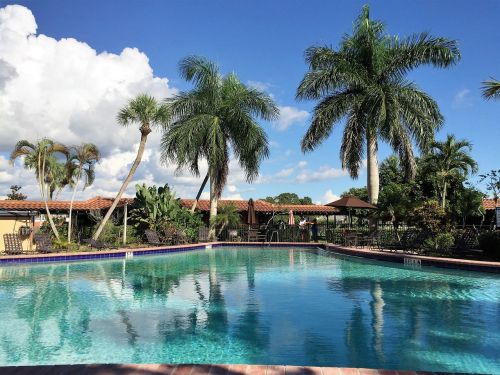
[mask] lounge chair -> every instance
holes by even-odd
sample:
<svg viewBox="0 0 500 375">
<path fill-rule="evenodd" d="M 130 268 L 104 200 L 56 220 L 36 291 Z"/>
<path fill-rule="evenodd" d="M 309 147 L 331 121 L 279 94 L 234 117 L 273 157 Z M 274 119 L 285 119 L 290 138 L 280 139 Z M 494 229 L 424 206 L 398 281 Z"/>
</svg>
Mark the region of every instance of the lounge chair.
<svg viewBox="0 0 500 375">
<path fill-rule="evenodd" d="M 169 244 L 161 240 L 157 232 L 152 230 L 145 230 L 145 234 L 148 244 L 155 246 L 159 246 L 166 245 Z"/>
<path fill-rule="evenodd" d="M 50 253 L 55 252 L 54 248 L 52 246 L 52 242 L 50 236 L 47 234 L 35 234 L 34 237 L 34 241 L 36 245 L 36 250 L 41 253 Z"/>
<path fill-rule="evenodd" d="M 117 248 L 116 246 L 105 243 L 101 241 L 95 240 L 91 238 L 89 239 L 84 239 L 81 241 L 89 246 L 89 247 L 94 248 L 99 250 L 106 249 L 112 249 Z"/>
<path fill-rule="evenodd" d="M 10 233 L 11 234 L 4 234 L 3 237 L 5 246 L 5 250 L 6 254 L 11 255 L 16 255 L 21 254 L 23 253 L 22 244 L 22 243 L 18 234 L 14 234 Z"/>
</svg>

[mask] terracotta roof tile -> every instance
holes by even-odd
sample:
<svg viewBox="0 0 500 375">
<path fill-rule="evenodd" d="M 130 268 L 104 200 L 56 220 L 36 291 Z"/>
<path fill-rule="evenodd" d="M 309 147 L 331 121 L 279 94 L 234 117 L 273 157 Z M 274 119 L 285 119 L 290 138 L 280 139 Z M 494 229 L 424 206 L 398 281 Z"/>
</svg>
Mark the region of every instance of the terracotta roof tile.
<svg viewBox="0 0 500 375">
<path fill-rule="evenodd" d="M 493 199 L 483 199 L 483 207 L 487 210 L 494 210 L 496 206 L 497 207 L 500 207 L 500 198 L 497 202 L 495 206 L 495 200 Z"/>
</svg>

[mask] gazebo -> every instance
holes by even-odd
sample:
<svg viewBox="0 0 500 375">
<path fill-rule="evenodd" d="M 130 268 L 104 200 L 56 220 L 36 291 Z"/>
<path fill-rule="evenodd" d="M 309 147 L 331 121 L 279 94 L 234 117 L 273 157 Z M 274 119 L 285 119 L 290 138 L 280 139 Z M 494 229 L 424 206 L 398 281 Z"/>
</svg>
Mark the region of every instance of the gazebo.
<svg viewBox="0 0 500 375">
<path fill-rule="evenodd" d="M 341 209 L 347 209 L 349 216 L 349 225 L 352 225 L 352 221 L 351 210 L 354 209 L 377 209 L 377 207 L 356 197 L 352 196 L 347 196 L 326 204 L 326 206 L 335 207 Z"/>
</svg>

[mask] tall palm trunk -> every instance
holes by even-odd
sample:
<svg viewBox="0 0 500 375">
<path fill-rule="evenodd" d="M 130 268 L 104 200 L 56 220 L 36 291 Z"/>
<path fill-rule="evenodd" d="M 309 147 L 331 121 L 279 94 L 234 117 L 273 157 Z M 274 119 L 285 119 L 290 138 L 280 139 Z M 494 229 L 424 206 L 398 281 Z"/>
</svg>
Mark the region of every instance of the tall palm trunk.
<svg viewBox="0 0 500 375">
<path fill-rule="evenodd" d="M 205 187 L 209 177 L 209 173 L 207 171 L 207 173 L 198 192 L 195 200 L 191 208 L 191 213 L 194 213 L 197 206 L 197 204 Z"/>
<path fill-rule="evenodd" d="M 214 240 L 216 239 L 216 235 L 215 226 L 213 222 L 214 219 L 217 214 L 218 198 L 216 194 L 215 193 L 215 187 L 213 181 L 213 179 L 210 179 L 210 227 L 208 236 L 209 240 Z"/>
<path fill-rule="evenodd" d="M 143 125 L 141 128 L 141 139 L 138 150 L 137 155 L 132 166 L 117 195 L 114 200 L 112 205 L 107 212 L 101 223 L 98 228 L 93 237 L 94 241 L 98 239 L 105 225 L 111 216 L 119 202 L 122 196 L 133 177 L 141 161 L 144 151 L 148 135 L 151 131 L 149 125 L 145 126 Z"/>
<path fill-rule="evenodd" d="M 59 240 L 59 234 L 57 229 L 53 221 L 53 219 L 48 206 L 48 199 L 49 191 L 50 187 L 45 185 L 45 172 L 46 158 L 44 153 L 43 160 L 41 163 L 41 170 L 40 167 L 40 158 L 38 159 L 39 169 L 39 180 L 40 190 L 45 207 L 46 211 L 47 218 L 54 234 L 57 240 Z"/>
<path fill-rule="evenodd" d="M 441 204 L 443 209 L 445 209 L 446 203 L 447 184 L 447 183 L 445 180 L 443 184 L 442 197 L 442 204 Z"/>
<path fill-rule="evenodd" d="M 367 134 L 367 186 L 369 201 L 369 203 L 376 205 L 378 201 L 379 191 L 379 170 L 377 156 L 377 147 L 375 135 Z"/>
<path fill-rule="evenodd" d="M 68 228 L 68 236 L 67 238 L 69 244 L 71 242 L 72 222 L 72 210 L 75 197 L 77 189 L 78 184 L 80 179 L 80 172 L 76 181 L 75 180 L 75 185 L 73 191 L 70 203 L 69 213 Z"/>
</svg>

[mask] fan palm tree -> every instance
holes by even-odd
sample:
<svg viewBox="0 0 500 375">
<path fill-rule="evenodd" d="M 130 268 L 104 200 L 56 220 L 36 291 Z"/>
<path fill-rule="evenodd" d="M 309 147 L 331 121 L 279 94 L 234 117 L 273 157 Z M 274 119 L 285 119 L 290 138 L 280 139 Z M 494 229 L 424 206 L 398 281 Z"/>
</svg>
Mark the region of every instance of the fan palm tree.
<svg viewBox="0 0 500 375">
<path fill-rule="evenodd" d="M 122 196 L 133 177 L 141 161 L 144 151 L 148 135 L 152 132 L 152 127 L 166 125 L 169 118 L 169 112 L 167 106 L 158 102 L 154 97 L 145 94 L 141 94 L 132 100 L 123 108 L 119 112 L 117 116 L 117 122 L 123 126 L 128 126 L 134 123 L 138 123 L 141 137 L 136 157 L 129 172 L 111 206 L 104 217 L 94 235 L 93 239 L 97 240 L 103 229 L 106 223 L 109 219 L 114 211 Z"/>
<path fill-rule="evenodd" d="M 72 222 L 72 213 L 73 205 L 78 186 L 83 177 L 84 184 L 82 190 L 82 191 L 93 183 L 95 178 L 95 172 L 94 168 L 96 163 L 100 160 L 100 153 L 97 147 L 91 143 L 85 143 L 78 146 L 71 147 L 71 153 L 69 162 L 67 164 L 67 172 L 68 178 L 73 189 L 69 211 L 68 234 L 68 242 L 71 242 Z"/>
<path fill-rule="evenodd" d="M 492 78 L 491 79 L 483 82 L 483 97 L 486 99 L 500 99 L 500 81 L 499 81 Z"/>
<path fill-rule="evenodd" d="M 165 101 L 170 107 L 172 118 L 171 124 L 162 137 L 162 159 L 164 163 L 175 162 L 180 170 L 187 167 L 194 175 L 199 176 L 199 162 L 204 159 L 208 161 L 208 172 L 204 183 L 210 178 L 210 218 L 216 217 L 217 212 L 217 204 L 227 180 L 229 169 L 230 149 L 245 172 L 248 183 L 257 177 L 261 160 L 269 155 L 267 136 L 255 119 L 256 117 L 266 120 L 276 119 L 279 113 L 277 106 L 268 95 L 256 89 L 248 87 L 241 82 L 234 73 L 222 76 L 217 65 L 201 57 L 191 56 L 180 61 L 180 76 L 196 85 L 190 92 L 183 92 Z M 216 235 L 213 225 L 210 232 L 211 239 Z M 197 199 L 205 187 L 202 183 Z"/>
<path fill-rule="evenodd" d="M 464 177 L 468 174 L 477 172 L 477 164 L 468 153 L 472 147 L 471 143 L 466 140 L 458 140 L 452 135 L 447 135 L 446 141 L 442 142 L 435 141 L 432 145 L 429 155 L 426 156 L 425 163 L 429 166 L 430 171 L 434 172 L 441 200 L 441 205 L 443 209 L 446 207 L 446 200 L 447 190 L 451 182 L 460 177 Z"/>
<path fill-rule="evenodd" d="M 367 185 L 370 203 L 377 204 L 379 185 L 377 150 L 379 140 L 387 142 L 398 155 L 408 177 L 413 177 L 416 170 L 412 141 L 421 149 L 426 149 L 432 141 L 436 130 L 441 126 L 443 119 L 436 102 L 413 83 L 406 80 L 407 73 L 418 66 L 428 64 L 438 67 L 447 67 L 457 62 L 460 56 L 456 42 L 440 37 L 433 37 L 425 33 L 404 38 L 385 35 L 383 23 L 369 19 L 369 6 L 365 6 L 355 24 L 353 34 L 344 37 L 338 50 L 327 47 L 313 46 L 306 50 L 305 57 L 310 67 L 297 89 L 296 98 L 319 100 L 314 110 L 311 124 L 301 142 L 303 152 L 312 151 L 330 135 L 336 123 L 346 118 L 340 152 L 342 167 L 348 171 L 352 178 L 357 178 L 365 155 L 367 159 Z"/>
<path fill-rule="evenodd" d="M 19 157 L 24 157 L 24 168 L 34 170 L 38 185 L 41 197 L 44 202 L 48 221 L 56 238 L 59 239 L 59 233 L 54 223 L 48 206 L 48 202 L 51 198 L 51 190 L 54 186 L 56 163 L 58 163 L 56 155 L 63 155 L 67 158 L 69 154 L 68 148 L 64 145 L 53 141 L 49 139 L 45 138 L 36 143 L 32 143 L 26 140 L 22 140 L 17 143 L 10 156 L 11 164 Z"/>
</svg>

